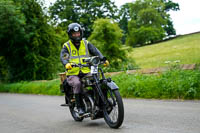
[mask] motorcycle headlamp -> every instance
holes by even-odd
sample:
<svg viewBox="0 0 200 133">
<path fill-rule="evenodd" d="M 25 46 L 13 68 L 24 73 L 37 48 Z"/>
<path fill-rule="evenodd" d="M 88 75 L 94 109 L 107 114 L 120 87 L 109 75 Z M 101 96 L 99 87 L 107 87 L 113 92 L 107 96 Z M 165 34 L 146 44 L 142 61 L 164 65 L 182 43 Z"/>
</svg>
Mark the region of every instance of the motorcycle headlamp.
<svg viewBox="0 0 200 133">
<path fill-rule="evenodd" d="M 92 65 L 99 65 L 100 63 L 100 58 L 98 56 L 94 56 L 94 57 L 83 59 L 83 62 L 86 62 Z"/>
<path fill-rule="evenodd" d="M 92 58 L 91 60 L 91 64 L 96 65 L 100 64 L 100 60 L 99 57 L 95 56 L 97 57 Z"/>
</svg>

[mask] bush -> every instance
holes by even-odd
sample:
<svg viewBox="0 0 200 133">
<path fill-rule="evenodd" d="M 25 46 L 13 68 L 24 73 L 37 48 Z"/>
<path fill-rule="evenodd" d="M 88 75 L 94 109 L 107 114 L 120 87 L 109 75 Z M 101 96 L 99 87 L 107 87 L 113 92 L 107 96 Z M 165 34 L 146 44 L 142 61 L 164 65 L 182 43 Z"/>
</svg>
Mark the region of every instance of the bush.
<svg viewBox="0 0 200 133">
<path fill-rule="evenodd" d="M 64 34 L 60 34 L 55 32 L 55 28 L 48 24 L 48 18 L 43 11 L 41 6 L 37 0 L 1 0 L 0 13 L 0 66 L 3 62 L 4 66 L 6 63 L 6 69 L 3 65 L 3 71 L 0 67 L 0 75 L 7 77 L 1 80 L 5 80 L 13 82 L 24 80 L 32 80 L 53 79 L 54 74 L 59 70 L 59 63 L 61 64 L 59 60 L 59 55 L 61 47 L 60 45 L 64 39 L 61 38 L 64 37 Z"/>
<path fill-rule="evenodd" d="M 181 70 L 172 70 L 174 71 L 169 71 L 159 75 L 148 75 L 136 74 L 132 75 L 122 74 L 117 76 L 113 76 L 114 81 L 119 85 L 120 91 L 122 96 L 125 97 L 131 97 L 150 98 L 171 99 L 200 99 L 200 80 L 199 82 L 200 76 L 200 71 L 198 70 L 193 71 L 187 70 L 189 71 Z"/>
<path fill-rule="evenodd" d="M 0 92 L 18 93 L 32 94 L 36 94 L 53 95 L 61 95 L 60 88 L 59 90 L 59 85 L 60 81 L 58 80 L 51 80 L 49 81 L 39 81 L 25 82 L 27 81 L 23 82 L 14 83 L 8 84 L 2 84 L 1 82 L 0 87 Z"/>
<path fill-rule="evenodd" d="M 130 65 L 130 60 L 127 59 L 125 50 L 122 49 L 122 44 L 121 40 L 122 36 L 122 31 L 119 27 L 113 20 L 109 19 L 99 19 L 95 21 L 93 27 L 93 31 L 89 39 L 91 43 L 95 45 L 102 53 L 103 55 L 107 57 L 111 65 L 111 68 L 108 68 L 109 71 L 116 71 L 118 70 L 131 68 Z"/>
<path fill-rule="evenodd" d="M 136 98 L 146 98 L 169 99 L 200 99 L 200 71 L 198 70 L 193 71 L 191 70 L 173 70 L 157 75 L 149 75 L 135 74 L 131 74 L 121 73 L 123 74 L 113 76 L 112 78 L 116 83 L 119 86 L 122 97 L 131 98 L 135 97 Z M 60 81 L 58 80 L 51 80 L 49 81 L 39 81 L 27 82 L 23 82 L 8 84 L 4 84 L 0 83 L 0 92 L 20 93 L 33 94 L 57 95 L 61 95 L 59 88 Z"/>
</svg>

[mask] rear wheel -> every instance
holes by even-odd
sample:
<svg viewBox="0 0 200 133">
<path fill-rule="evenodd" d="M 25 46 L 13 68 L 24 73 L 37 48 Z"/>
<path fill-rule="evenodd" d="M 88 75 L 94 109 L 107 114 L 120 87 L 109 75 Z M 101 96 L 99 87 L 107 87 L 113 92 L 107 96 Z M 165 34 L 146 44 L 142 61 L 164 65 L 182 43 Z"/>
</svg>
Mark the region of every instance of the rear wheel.
<svg viewBox="0 0 200 133">
<path fill-rule="evenodd" d="M 104 118 L 106 122 L 109 126 L 109 127 L 114 128 L 119 128 L 123 122 L 124 118 L 124 108 L 122 99 L 118 90 L 111 91 L 111 90 L 107 92 L 108 101 L 109 105 L 105 108 L 104 107 L 103 113 L 104 111 Z"/>
</svg>

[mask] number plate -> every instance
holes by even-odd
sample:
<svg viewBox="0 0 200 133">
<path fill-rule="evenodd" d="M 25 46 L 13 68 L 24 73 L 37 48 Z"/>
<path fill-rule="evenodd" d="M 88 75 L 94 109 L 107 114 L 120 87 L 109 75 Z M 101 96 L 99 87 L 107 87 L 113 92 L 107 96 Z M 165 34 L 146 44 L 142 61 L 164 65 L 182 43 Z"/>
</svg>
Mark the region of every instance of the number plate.
<svg viewBox="0 0 200 133">
<path fill-rule="evenodd" d="M 96 66 L 91 66 L 91 74 L 97 74 L 98 72 L 98 67 Z"/>
</svg>

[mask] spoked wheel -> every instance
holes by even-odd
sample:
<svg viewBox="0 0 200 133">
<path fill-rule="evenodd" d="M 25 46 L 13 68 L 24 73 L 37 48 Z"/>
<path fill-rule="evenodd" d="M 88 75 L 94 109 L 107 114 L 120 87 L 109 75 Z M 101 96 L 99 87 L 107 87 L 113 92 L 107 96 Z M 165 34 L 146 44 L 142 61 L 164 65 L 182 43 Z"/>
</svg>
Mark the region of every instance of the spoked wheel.
<svg viewBox="0 0 200 133">
<path fill-rule="evenodd" d="M 124 119 L 124 110 L 123 103 L 122 99 L 118 90 L 113 90 L 115 91 L 108 91 L 108 101 L 109 105 L 105 108 L 104 107 L 103 113 L 104 111 L 104 118 L 106 122 L 109 126 L 109 127 L 114 128 L 119 128 L 121 125 Z"/>
<path fill-rule="evenodd" d="M 73 105 L 69 107 L 71 114 L 74 120 L 77 121 L 81 122 L 84 118 L 83 117 L 79 117 L 79 115 L 75 106 L 76 105 Z"/>
</svg>

